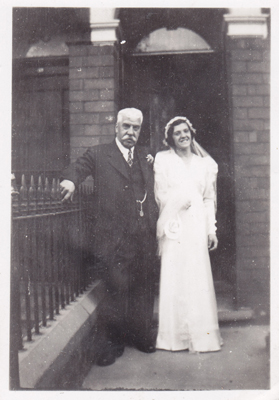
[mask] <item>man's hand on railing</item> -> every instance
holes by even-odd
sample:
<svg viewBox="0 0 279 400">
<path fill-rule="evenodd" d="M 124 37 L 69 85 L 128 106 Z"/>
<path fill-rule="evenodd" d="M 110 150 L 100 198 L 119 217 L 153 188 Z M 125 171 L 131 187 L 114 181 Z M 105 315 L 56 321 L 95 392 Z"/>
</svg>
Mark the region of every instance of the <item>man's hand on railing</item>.
<svg viewBox="0 0 279 400">
<path fill-rule="evenodd" d="M 60 183 L 61 195 L 63 196 L 62 201 L 63 202 L 69 199 L 70 199 L 72 202 L 75 189 L 75 185 L 72 181 L 68 180 L 64 180 Z"/>
</svg>

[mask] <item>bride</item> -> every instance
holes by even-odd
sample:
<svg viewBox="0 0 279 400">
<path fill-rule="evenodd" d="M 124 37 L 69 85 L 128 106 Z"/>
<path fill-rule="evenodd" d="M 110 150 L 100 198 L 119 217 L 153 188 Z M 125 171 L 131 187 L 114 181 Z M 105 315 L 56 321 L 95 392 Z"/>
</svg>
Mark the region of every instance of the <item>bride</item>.
<svg viewBox="0 0 279 400">
<path fill-rule="evenodd" d="M 192 352 L 207 352 L 220 350 L 222 342 L 219 331 L 216 301 L 210 262 L 209 252 L 217 248 L 217 242 L 215 222 L 217 164 L 195 140 L 195 131 L 187 118 L 183 117 L 174 117 L 167 125 L 165 129 L 165 143 L 171 149 L 157 153 L 154 164 L 155 178 L 155 196 L 160 210 L 160 214 L 157 225 L 157 235 L 161 260 L 161 269 L 159 303 L 159 327 L 156 348 L 175 351 L 188 349 Z"/>
</svg>

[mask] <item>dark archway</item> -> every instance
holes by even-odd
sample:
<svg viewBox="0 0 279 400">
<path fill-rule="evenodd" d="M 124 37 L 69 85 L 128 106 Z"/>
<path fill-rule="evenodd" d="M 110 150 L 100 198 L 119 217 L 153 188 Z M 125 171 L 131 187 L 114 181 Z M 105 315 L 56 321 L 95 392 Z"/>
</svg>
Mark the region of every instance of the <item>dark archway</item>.
<svg viewBox="0 0 279 400">
<path fill-rule="evenodd" d="M 229 106 L 228 102 L 225 53 L 223 49 L 223 38 L 222 24 L 224 9 L 152 9 L 144 10 L 126 9 L 120 11 L 121 26 L 124 25 L 123 36 L 130 31 L 123 53 L 124 62 L 121 103 L 121 107 L 132 106 L 140 108 L 144 115 L 144 123 L 141 138 L 142 144 L 150 145 L 156 151 L 160 150 L 163 137 L 164 127 L 167 121 L 175 115 L 186 115 L 197 129 L 199 142 L 215 159 L 219 165 L 218 188 L 218 212 L 217 216 L 218 224 L 219 250 L 212 257 L 213 274 L 216 282 L 223 289 L 231 291 L 231 300 L 234 296 L 235 278 L 234 274 L 235 254 L 233 178 L 231 168 L 231 145 L 229 123 Z M 135 51 L 139 42 L 152 31 L 162 28 L 164 24 L 167 29 L 175 29 L 180 26 L 193 30 L 195 34 L 200 35 L 210 46 L 212 50 L 192 52 L 188 49 L 177 51 L 162 51 L 157 54 L 145 52 L 140 53 Z"/>
</svg>

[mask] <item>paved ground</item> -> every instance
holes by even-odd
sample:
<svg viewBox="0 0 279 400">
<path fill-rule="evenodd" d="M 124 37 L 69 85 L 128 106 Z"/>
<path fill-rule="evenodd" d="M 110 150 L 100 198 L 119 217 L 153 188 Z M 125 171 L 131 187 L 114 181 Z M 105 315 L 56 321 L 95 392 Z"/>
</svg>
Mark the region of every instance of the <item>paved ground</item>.
<svg viewBox="0 0 279 400">
<path fill-rule="evenodd" d="M 82 388 L 86 390 L 168 390 L 174 391 L 193 390 L 260 390 L 269 389 L 269 351 L 265 341 L 269 331 L 269 327 L 264 325 L 239 324 L 221 325 L 221 332 L 224 342 L 221 352 L 190 354 L 186 351 L 176 352 L 170 352 L 159 350 L 152 354 L 144 354 L 133 348 L 126 347 L 123 355 L 113 365 L 106 367 L 93 366 L 84 380 Z"/>
</svg>

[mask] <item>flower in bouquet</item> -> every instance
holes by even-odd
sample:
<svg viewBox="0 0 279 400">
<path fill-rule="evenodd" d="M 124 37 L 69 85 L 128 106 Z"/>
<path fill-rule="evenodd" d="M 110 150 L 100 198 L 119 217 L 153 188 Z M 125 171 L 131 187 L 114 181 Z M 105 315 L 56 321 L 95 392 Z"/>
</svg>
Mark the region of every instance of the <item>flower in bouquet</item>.
<svg viewBox="0 0 279 400">
<path fill-rule="evenodd" d="M 169 219 L 165 225 L 164 230 L 165 233 L 168 238 L 173 240 L 178 239 L 181 229 L 181 221 L 179 217 L 177 216 L 176 218 L 170 219 Z"/>
</svg>

